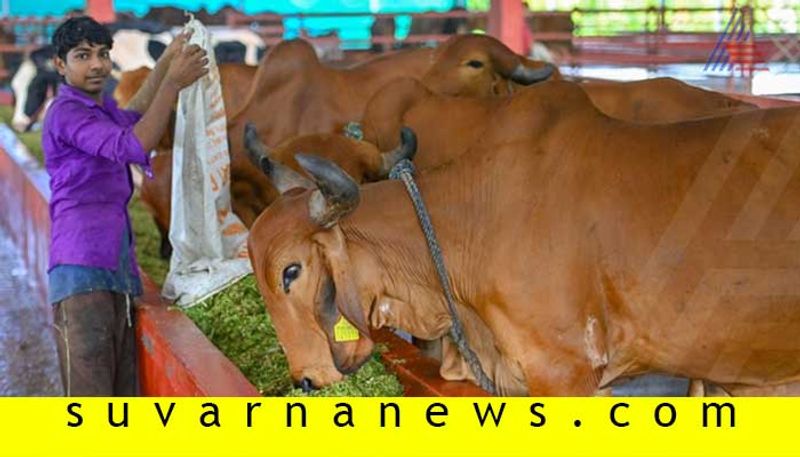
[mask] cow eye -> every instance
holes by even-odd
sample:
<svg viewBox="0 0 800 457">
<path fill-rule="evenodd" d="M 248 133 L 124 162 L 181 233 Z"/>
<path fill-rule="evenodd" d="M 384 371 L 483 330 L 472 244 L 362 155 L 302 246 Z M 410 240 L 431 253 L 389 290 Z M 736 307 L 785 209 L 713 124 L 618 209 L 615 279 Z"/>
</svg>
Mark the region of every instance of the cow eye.
<svg viewBox="0 0 800 457">
<path fill-rule="evenodd" d="M 301 271 L 301 265 L 294 263 L 285 268 L 283 272 L 282 282 L 283 284 L 283 291 L 288 294 L 291 283 L 296 280 L 299 276 Z"/>
<path fill-rule="evenodd" d="M 478 69 L 483 67 L 484 65 L 484 63 L 478 60 L 471 60 L 467 62 L 467 65 L 473 68 L 474 68 Z"/>
</svg>

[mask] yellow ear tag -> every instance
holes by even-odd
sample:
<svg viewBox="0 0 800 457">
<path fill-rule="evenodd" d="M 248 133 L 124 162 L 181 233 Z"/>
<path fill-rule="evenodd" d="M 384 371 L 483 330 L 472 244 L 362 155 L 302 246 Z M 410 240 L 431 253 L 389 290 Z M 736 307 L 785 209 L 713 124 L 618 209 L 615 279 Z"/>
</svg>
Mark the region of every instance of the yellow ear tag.
<svg viewBox="0 0 800 457">
<path fill-rule="evenodd" d="M 334 327 L 334 339 L 336 342 L 340 342 L 357 341 L 359 338 L 359 331 L 347 320 L 342 316 L 337 322 Z"/>
</svg>

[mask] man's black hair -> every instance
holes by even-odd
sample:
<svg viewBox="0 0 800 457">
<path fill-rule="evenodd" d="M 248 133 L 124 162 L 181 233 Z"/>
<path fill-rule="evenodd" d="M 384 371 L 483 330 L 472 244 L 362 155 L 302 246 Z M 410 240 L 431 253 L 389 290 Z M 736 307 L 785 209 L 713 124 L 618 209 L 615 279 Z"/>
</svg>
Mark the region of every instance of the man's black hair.
<svg viewBox="0 0 800 457">
<path fill-rule="evenodd" d="M 66 60 L 67 53 L 84 41 L 94 45 L 106 45 L 110 49 L 113 45 L 113 40 L 110 31 L 104 26 L 88 16 L 80 16 L 71 18 L 62 23 L 56 30 L 52 39 L 53 45 L 56 49 L 56 53 L 62 60 Z"/>
</svg>

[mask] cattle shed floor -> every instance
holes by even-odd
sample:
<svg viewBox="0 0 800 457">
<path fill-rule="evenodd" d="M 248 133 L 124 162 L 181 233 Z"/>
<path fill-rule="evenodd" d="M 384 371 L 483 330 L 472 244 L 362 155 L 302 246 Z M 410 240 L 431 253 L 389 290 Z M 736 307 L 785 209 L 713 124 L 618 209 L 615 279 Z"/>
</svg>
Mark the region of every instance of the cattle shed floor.
<svg viewBox="0 0 800 457">
<path fill-rule="evenodd" d="M 40 295 L 29 282 L 30 277 L 18 249 L 4 228 L 0 225 L 0 396 L 59 396 L 63 394 L 54 339 L 49 318 L 46 314 L 47 307 L 42 306 Z"/>
</svg>

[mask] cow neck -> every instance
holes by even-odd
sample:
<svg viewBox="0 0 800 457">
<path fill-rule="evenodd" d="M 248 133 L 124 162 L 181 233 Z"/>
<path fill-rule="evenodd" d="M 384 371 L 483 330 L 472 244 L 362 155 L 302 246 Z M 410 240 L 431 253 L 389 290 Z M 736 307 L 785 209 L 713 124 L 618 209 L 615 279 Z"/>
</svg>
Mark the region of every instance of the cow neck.
<svg viewBox="0 0 800 457">
<path fill-rule="evenodd" d="M 414 304 L 411 312 L 420 315 L 427 314 L 418 308 L 423 303 L 436 309 L 428 310 L 426 322 L 449 322 L 455 341 L 461 341 L 461 349 L 472 367 L 479 384 L 490 393 L 496 391 L 493 383 L 485 374 L 477 358 L 469 347 L 461 323 L 455 324 L 464 313 L 463 309 L 472 301 L 463 288 L 456 285 L 463 285 L 464 256 L 451 255 L 447 263 L 447 275 L 453 291 L 452 296 L 453 311 L 449 310 L 441 282 L 438 277 L 415 211 L 404 187 L 398 182 L 384 182 L 363 188 L 361 207 L 342 227 L 351 252 L 366 252 L 371 261 L 356 261 L 354 265 L 375 265 L 380 272 L 359 272 L 359 277 L 380 283 L 373 293 L 372 307 L 385 294 L 401 302 Z M 450 198 L 459 199 L 451 192 L 445 192 L 449 199 L 432 198 L 433 205 L 429 208 L 434 222 L 439 221 L 452 228 L 453 224 L 444 223 L 447 219 L 441 203 L 445 203 L 445 210 Z M 442 195 L 442 192 L 434 192 L 431 187 L 439 188 L 449 181 L 440 179 L 427 180 L 429 195 Z M 451 239 L 441 247 L 447 257 L 448 248 L 465 240 Z M 398 327 L 418 336 L 417 329 Z M 393 202 L 391 209 L 383 202 Z"/>
<path fill-rule="evenodd" d="M 476 354 L 469 345 L 463 324 L 456 306 L 443 254 L 431 220 L 420 191 L 414 177 L 415 169 L 410 159 L 404 159 L 395 165 L 390 174 L 391 179 L 401 180 L 404 184 L 415 209 L 422 230 L 446 300 L 448 311 L 452 321 L 450 334 L 460 353 L 469 367 L 478 385 L 491 394 L 496 394 L 497 390 L 495 384 L 487 375 Z"/>
<path fill-rule="evenodd" d="M 406 77 L 421 77 L 430 68 L 432 61 L 432 50 L 426 49 L 399 51 L 390 55 L 378 57 L 359 65 L 343 70 L 341 74 L 347 79 L 351 88 L 359 93 L 365 102 L 389 82 L 397 78 Z"/>
<path fill-rule="evenodd" d="M 438 315 L 446 315 L 447 311 L 441 296 L 441 290 L 435 272 L 430 264 L 419 261 L 429 255 L 412 206 L 400 182 L 385 181 L 377 184 L 363 187 L 361 204 L 354 214 L 340 223 L 349 247 L 355 249 L 358 255 L 369 257 L 367 264 L 378 271 L 359 272 L 359 277 L 368 278 L 372 284 L 365 284 L 376 294 L 385 294 L 402 301 L 424 306 L 435 303 L 429 310 Z M 458 264 L 451 266 L 451 274 L 458 275 Z M 419 300 L 419 294 L 424 294 L 424 300 Z M 384 202 L 393 202 L 389 206 Z M 358 266 L 360 262 L 353 262 Z"/>
</svg>

